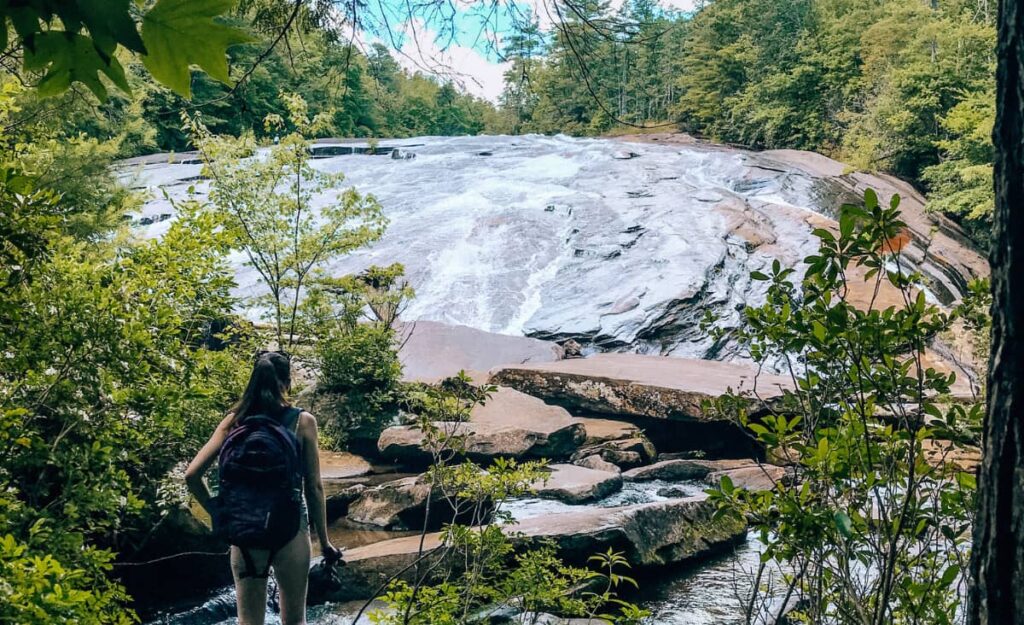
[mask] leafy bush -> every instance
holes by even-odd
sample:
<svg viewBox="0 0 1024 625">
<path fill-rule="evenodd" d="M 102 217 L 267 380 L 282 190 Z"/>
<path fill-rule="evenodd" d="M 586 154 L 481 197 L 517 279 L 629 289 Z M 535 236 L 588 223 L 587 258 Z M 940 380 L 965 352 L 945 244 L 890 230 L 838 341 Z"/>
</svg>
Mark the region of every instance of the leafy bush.
<svg viewBox="0 0 1024 625">
<path fill-rule="evenodd" d="M 723 479 L 720 488 L 709 491 L 723 514 L 740 514 L 749 520 L 765 550 L 747 591 L 747 623 L 769 621 L 791 607 L 790 621 L 821 624 L 953 623 L 962 621 L 969 538 L 974 512 L 975 478 L 969 459 L 979 441 L 982 404 L 949 400 L 954 377 L 929 366 L 928 349 L 934 337 L 949 330 L 961 312 L 948 313 L 927 302 L 920 275 L 912 271 L 896 244 L 906 225 L 899 220 L 898 195 L 884 208 L 869 189 L 863 206 L 843 206 L 837 232 L 819 228 L 820 251 L 806 259 L 806 273 L 798 283 L 794 270 L 775 264 L 771 273 L 752 276 L 769 282 L 766 304 L 746 310 L 746 326 L 739 335 L 753 358 L 763 365 L 779 364 L 795 385 L 769 406 L 770 415 L 758 420 L 747 418 L 751 397 L 732 396 L 720 402 L 719 409 L 740 420 L 761 443 L 792 465 L 792 477 L 763 492 L 748 492 Z M 877 301 L 897 302 L 883 308 Z"/>
<path fill-rule="evenodd" d="M 328 334 L 317 343 L 316 358 L 320 369 L 317 390 L 318 399 L 317 410 L 325 417 L 324 432 L 336 446 L 358 439 L 376 441 L 382 430 L 393 422 L 397 414 L 400 397 L 402 369 L 395 346 L 395 333 L 391 328 L 373 324 L 357 324 Z"/>
<path fill-rule="evenodd" d="M 149 531 L 166 511 L 158 505 L 160 482 L 171 467 L 196 449 L 213 428 L 229 398 L 240 390 L 244 369 L 238 350 L 214 352 L 199 347 L 210 322 L 230 313 L 232 282 L 212 219 L 184 213 L 161 240 L 126 246 L 117 236 L 94 241 L 79 239 L 60 227 L 68 222 L 53 217 L 62 207 L 45 188 L 37 192 L 30 177 L 19 176 L 15 187 L 0 184 L 0 207 L 16 206 L 19 225 L 29 224 L 28 236 L 2 250 L 19 264 L 4 268 L 5 288 L 0 299 L 0 439 L 5 450 L 0 467 L 0 621 L 15 623 L 127 623 L 132 619 L 123 590 L 110 577 L 114 557 L 127 558 L 144 547 Z"/>
</svg>

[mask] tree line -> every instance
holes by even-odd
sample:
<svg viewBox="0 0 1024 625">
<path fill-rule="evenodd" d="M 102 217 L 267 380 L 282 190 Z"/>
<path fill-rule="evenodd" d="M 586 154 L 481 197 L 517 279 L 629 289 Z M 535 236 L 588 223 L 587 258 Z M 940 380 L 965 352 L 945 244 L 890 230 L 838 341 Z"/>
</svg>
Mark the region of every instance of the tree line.
<svg viewBox="0 0 1024 625">
<path fill-rule="evenodd" d="M 500 106 L 508 131 L 597 135 L 624 129 L 680 129 L 715 141 L 761 148 L 791 148 L 819 151 L 859 168 L 889 172 L 911 181 L 927 192 L 932 207 L 960 218 L 983 246 L 987 241 L 992 204 L 990 135 L 994 118 L 995 2 L 982 0 L 718 0 L 703 2 L 690 14 L 665 10 L 654 0 L 630 0 L 617 9 L 605 0 L 562 0 L 556 4 L 558 21 L 546 34 L 535 20 L 526 20 L 507 41 L 505 53 L 510 62 Z"/>
</svg>

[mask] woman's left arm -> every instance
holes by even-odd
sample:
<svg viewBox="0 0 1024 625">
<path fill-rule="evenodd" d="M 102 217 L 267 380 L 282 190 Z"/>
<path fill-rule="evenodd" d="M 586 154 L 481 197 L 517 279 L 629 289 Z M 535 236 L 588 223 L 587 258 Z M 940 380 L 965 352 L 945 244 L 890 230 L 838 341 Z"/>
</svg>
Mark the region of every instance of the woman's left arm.
<svg viewBox="0 0 1024 625">
<path fill-rule="evenodd" d="M 210 515 L 214 514 L 211 508 L 212 496 L 203 478 L 210 465 L 216 460 L 220 449 L 229 432 L 234 421 L 234 414 L 229 414 L 222 421 L 208 440 L 190 463 L 185 474 L 185 481 L 189 490 L 199 503 Z"/>
<path fill-rule="evenodd" d="M 318 429 L 316 420 L 309 412 L 302 412 L 299 418 L 298 434 L 302 442 L 302 449 L 304 466 L 305 492 L 311 520 L 319 540 L 321 551 L 325 557 L 332 558 L 339 556 L 338 550 L 331 544 L 327 531 L 325 495 L 321 477 L 318 448 Z"/>
</svg>

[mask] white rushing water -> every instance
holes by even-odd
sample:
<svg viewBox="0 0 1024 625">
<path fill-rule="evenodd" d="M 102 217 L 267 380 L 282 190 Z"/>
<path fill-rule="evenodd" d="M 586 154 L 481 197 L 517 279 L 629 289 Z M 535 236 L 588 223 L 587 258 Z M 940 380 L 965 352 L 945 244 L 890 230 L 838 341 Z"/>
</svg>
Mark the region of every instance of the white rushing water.
<svg viewBox="0 0 1024 625">
<path fill-rule="evenodd" d="M 335 262 L 329 269 L 336 275 L 356 272 L 371 264 L 403 263 L 417 294 L 406 314 L 407 319 L 429 319 L 507 334 L 576 339 L 604 348 L 714 358 L 730 358 L 697 328 L 704 310 L 714 310 L 725 324 L 736 321 L 738 306 L 760 300 L 762 284 L 749 281 L 749 271 L 766 268 L 775 257 L 794 265 L 817 247 L 805 220 L 808 212 L 827 212 L 825 183 L 748 153 L 696 146 L 661 146 L 559 136 L 487 136 L 447 138 L 430 137 L 388 142 L 416 155 L 411 160 L 357 154 L 319 158 L 313 164 L 324 171 L 345 173 L 346 184 L 378 197 L 391 224 L 383 240 Z M 121 175 L 134 186 L 148 188 L 151 196 L 137 222 L 140 236 L 157 237 L 169 227 L 173 207 L 162 195 L 183 199 L 192 184 L 201 196 L 206 190 L 198 165 L 161 163 L 124 168 Z M 254 271 L 244 266 L 237 256 L 239 295 L 251 295 L 262 290 Z"/>
</svg>

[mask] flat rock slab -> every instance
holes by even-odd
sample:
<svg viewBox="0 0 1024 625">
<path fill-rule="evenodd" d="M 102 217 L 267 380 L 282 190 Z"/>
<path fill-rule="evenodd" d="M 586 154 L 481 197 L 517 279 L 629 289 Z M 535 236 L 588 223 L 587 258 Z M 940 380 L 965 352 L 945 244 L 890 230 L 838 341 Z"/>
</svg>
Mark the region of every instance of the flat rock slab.
<svg viewBox="0 0 1024 625">
<path fill-rule="evenodd" d="M 719 486 L 723 476 L 728 476 L 734 487 L 752 491 L 772 490 L 777 483 L 786 479 L 787 471 L 782 467 L 766 464 L 759 465 L 712 472 L 705 476 L 704 481 L 713 486 Z"/>
<path fill-rule="evenodd" d="M 463 423 L 435 423 L 447 437 L 455 436 L 464 437 L 465 449 L 462 455 L 476 463 L 487 464 L 498 458 L 510 458 L 523 459 L 568 458 L 585 440 L 585 430 L 581 424 L 568 423 L 560 427 L 545 427 L 541 430 L 489 422 L 480 423 L 467 422 Z M 378 447 L 382 457 L 411 465 L 422 465 L 430 463 L 433 457 L 423 432 L 412 426 L 394 426 L 384 430 L 378 441 Z"/>
<path fill-rule="evenodd" d="M 337 452 L 321 450 L 319 454 L 321 475 L 324 480 L 330 480 L 351 478 L 363 476 L 373 472 L 373 467 L 369 461 L 357 455 L 346 452 Z"/>
<path fill-rule="evenodd" d="M 528 546 L 546 540 L 554 541 L 560 556 L 570 563 L 583 563 L 591 555 L 611 548 L 622 552 L 634 567 L 662 566 L 706 557 L 744 538 L 746 530 L 745 523 L 732 517 L 715 518 L 716 505 L 704 496 L 613 508 L 582 508 L 578 511 L 528 519 L 509 528 L 517 545 Z M 392 576 L 409 577 L 421 552 L 427 555 L 426 565 L 446 555 L 440 533 L 429 533 L 421 537 L 415 536 L 393 539 L 346 551 L 346 566 L 340 570 L 343 579 L 339 590 L 322 596 L 310 595 L 310 603 L 329 601 L 337 602 L 369 597 Z"/>
<path fill-rule="evenodd" d="M 630 482 L 639 482 L 657 480 L 672 481 L 695 480 L 702 480 L 712 473 L 729 471 L 742 468 L 757 467 L 757 463 L 752 460 L 711 460 L 689 459 L 675 459 L 657 462 L 653 464 L 636 468 L 623 472 L 623 480 Z"/>
<path fill-rule="evenodd" d="M 492 383 L 511 387 L 549 402 L 575 409 L 603 414 L 689 421 L 713 421 L 719 418 L 706 412 L 702 405 L 706 400 L 721 397 L 731 389 L 736 392 L 756 389 L 761 399 L 770 400 L 781 395 L 781 389 L 792 387 L 789 378 L 765 374 L 757 375 L 756 369 L 746 365 L 722 362 L 631 354 L 605 353 L 581 359 L 572 359 L 543 364 L 506 367 L 495 371 L 490 378 Z"/>
<path fill-rule="evenodd" d="M 583 425 L 587 433 L 586 445 L 592 445 L 610 441 L 632 438 L 639 434 L 640 430 L 636 425 L 623 421 L 592 417 L 573 417 L 572 421 Z"/>
<path fill-rule="evenodd" d="M 586 424 L 581 420 L 573 418 L 567 410 L 559 406 L 551 405 L 538 398 L 507 387 L 499 387 L 486 402 L 474 407 L 470 416 L 470 421 L 477 424 L 485 424 L 493 426 L 506 426 L 546 433 L 551 433 L 577 423 Z"/>
<path fill-rule="evenodd" d="M 568 464 L 555 464 L 548 467 L 551 472 L 545 481 L 541 481 L 533 486 L 538 497 L 559 500 L 568 504 L 581 504 L 599 500 L 622 489 L 623 478 L 617 473 Z"/>
<path fill-rule="evenodd" d="M 488 463 L 499 457 L 523 459 L 562 458 L 570 456 L 586 439 L 585 426 L 573 417 L 562 407 L 550 405 L 537 398 L 506 387 L 499 387 L 486 402 L 473 408 L 468 423 L 440 423 L 436 424 L 446 435 L 467 434 L 466 457 L 477 462 Z M 432 460 L 422 432 L 411 426 L 398 426 L 386 429 L 377 442 L 382 457 L 413 465 L 421 465 Z"/>
<path fill-rule="evenodd" d="M 404 324 L 398 330 L 402 346 L 399 353 L 403 368 L 403 378 L 408 381 L 434 382 L 456 375 L 460 370 L 485 372 L 495 367 L 512 364 L 549 362 L 562 359 L 562 348 L 555 343 L 526 337 L 497 334 L 468 327 L 431 321 L 418 321 Z"/>
</svg>

